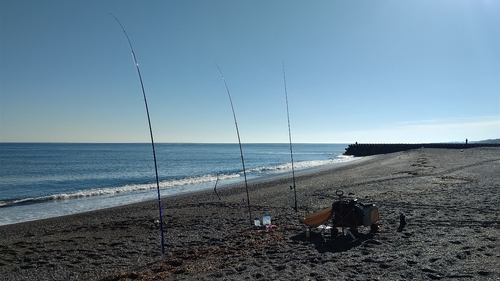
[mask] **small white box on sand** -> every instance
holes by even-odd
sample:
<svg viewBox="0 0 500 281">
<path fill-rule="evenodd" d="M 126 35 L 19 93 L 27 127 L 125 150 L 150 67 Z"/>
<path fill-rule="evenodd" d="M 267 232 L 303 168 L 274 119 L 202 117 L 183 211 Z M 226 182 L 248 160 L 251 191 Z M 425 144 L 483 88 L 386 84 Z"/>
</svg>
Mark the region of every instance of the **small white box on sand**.
<svg viewBox="0 0 500 281">
<path fill-rule="evenodd" d="M 262 222 L 263 220 L 263 225 L 266 226 L 271 225 L 271 217 L 269 216 L 263 216 Z"/>
</svg>

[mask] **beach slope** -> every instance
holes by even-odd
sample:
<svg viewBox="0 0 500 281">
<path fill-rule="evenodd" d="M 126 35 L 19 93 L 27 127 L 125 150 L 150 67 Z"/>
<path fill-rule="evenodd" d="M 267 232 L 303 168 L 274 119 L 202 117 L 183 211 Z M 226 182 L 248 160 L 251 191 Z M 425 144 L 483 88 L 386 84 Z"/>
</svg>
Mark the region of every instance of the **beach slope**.
<svg viewBox="0 0 500 281">
<path fill-rule="evenodd" d="M 427 148 L 381 155 L 370 156 L 341 167 L 297 175 L 298 213 L 293 210 L 293 193 L 289 187 L 292 179 L 286 178 L 250 183 L 249 188 L 253 220 L 269 214 L 276 230 L 251 229 L 244 186 L 237 186 L 218 189 L 219 199 L 213 190 L 163 199 L 165 227 L 166 255 L 162 257 L 160 251 L 156 201 L 146 202 L 93 212 L 0 227 L 0 280 L 194 280 L 230 279 L 239 280 L 422 280 L 499 280 L 500 274 L 500 148 L 473 148 L 461 150 L 435 149 Z M 299 220 L 305 215 L 330 206 L 337 199 L 336 190 L 342 190 L 344 195 L 375 204 L 379 207 L 381 228 L 378 233 L 369 233 L 369 229 L 359 228 L 358 240 L 354 241 L 347 235 L 332 239 L 329 233 L 313 229 L 309 238 Z M 405 214 L 407 223 L 402 230 L 398 231 L 401 213 Z"/>
</svg>

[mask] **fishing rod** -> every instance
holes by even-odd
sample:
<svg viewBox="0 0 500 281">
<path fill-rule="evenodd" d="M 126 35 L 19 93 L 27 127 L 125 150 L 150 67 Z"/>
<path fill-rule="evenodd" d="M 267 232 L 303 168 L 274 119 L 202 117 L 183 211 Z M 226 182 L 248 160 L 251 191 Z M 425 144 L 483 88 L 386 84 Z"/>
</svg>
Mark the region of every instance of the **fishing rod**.
<svg viewBox="0 0 500 281">
<path fill-rule="evenodd" d="M 218 194 L 216 189 L 218 181 L 219 181 L 219 176 L 217 173 L 217 177 L 216 182 L 214 187 L 214 191 L 219 200 L 221 200 L 220 196 Z"/>
<path fill-rule="evenodd" d="M 293 154 L 292 143 L 292 139 L 290 125 L 289 111 L 288 102 L 287 92 L 286 81 L 285 70 L 284 61 L 282 61 L 283 69 L 284 84 L 286 103 L 287 110 L 288 128 L 289 135 L 290 151 L 291 162 L 292 172 L 292 181 L 293 185 L 289 188 L 294 190 L 295 200 L 294 208 L 296 212 L 298 212 L 297 201 L 297 197 L 296 186 L 294 168 Z"/>
<path fill-rule="evenodd" d="M 243 154 L 242 146 L 236 118 L 236 116 L 229 89 L 228 88 L 225 78 L 221 70 L 217 64 L 215 64 L 219 71 L 221 75 L 225 85 L 228 95 L 231 106 L 235 124 L 239 145 L 243 171 L 245 184 L 247 199 L 250 224 L 251 227 L 252 225 L 252 219 L 250 203 L 246 173 Z"/>
<path fill-rule="evenodd" d="M 109 13 L 119 24 L 125 35 L 128 42 L 137 71 L 141 86 L 143 96 L 146 110 L 149 127 L 154 163 L 157 189 L 158 199 L 159 216 L 160 226 L 161 244 L 161 248 L 162 256 L 165 254 L 164 237 L 162 210 L 161 198 L 157 164 L 153 134 L 148 106 L 145 91 L 141 74 L 137 60 L 130 40 L 122 24 L 113 14 Z"/>
</svg>

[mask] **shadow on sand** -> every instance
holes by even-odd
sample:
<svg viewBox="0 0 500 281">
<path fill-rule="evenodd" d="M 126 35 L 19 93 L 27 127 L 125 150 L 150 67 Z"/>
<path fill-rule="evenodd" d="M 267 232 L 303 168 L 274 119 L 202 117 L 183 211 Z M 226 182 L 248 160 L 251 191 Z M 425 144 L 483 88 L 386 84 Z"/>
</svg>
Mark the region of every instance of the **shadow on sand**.
<svg viewBox="0 0 500 281">
<path fill-rule="evenodd" d="M 299 234 L 291 237 L 292 240 L 303 243 L 308 243 L 313 244 L 316 250 L 320 253 L 330 252 L 335 253 L 348 251 L 365 243 L 374 244 L 381 244 L 381 242 L 373 239 L 379 234 L 375 233 L 358 233 L 356 236 L 356 240 L 352 239 L 348 234 L 342 235 L 342 233 L 333 238 L 329 231 L 313 232 L 312 230 L 309 237 L 306 237 L 305 232 Z"/>
</svg>

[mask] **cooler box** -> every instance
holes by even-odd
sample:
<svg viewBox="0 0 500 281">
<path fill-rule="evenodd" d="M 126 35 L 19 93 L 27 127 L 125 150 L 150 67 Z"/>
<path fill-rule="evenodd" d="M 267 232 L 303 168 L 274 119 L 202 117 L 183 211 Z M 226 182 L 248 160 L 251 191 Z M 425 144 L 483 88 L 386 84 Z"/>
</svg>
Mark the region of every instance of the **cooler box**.
<svg viewBox="0 0 500 281">
<path fill-rule="evenodd" d="M 361 203 L 362 208 L 364 215 L 363 219 L 363 223 L 365 227 L 369 226 L 379 220 L 379 214 L 378 209 L 374 204 L 368 203 Z"/>
</svg>

